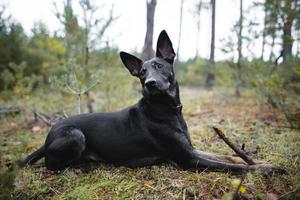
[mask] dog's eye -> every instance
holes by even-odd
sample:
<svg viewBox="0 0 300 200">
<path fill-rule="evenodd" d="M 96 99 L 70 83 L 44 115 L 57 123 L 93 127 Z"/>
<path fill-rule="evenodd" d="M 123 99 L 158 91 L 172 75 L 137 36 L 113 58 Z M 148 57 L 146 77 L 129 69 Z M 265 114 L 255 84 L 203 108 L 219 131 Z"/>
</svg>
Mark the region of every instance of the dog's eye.
<svg viewBox="0 0 300 200">
<path fill-rule="evenodd" d="M 140 71 L 140 75 L 143 76 L 145 75 L 146 71 L 146 69 L 144 68 Z"/>
<path fill-rule="evenodd" d="M 154 67 L 157 69 L 159 69 L 163 67 L 163 65 L 155 62 L 153 62 L 152 65 Z"/>
<path fill-rule="evenodd" d="M 163 65 L 158 63 L 156 64 L 156 68 L 160 69 L 161 67 L 162 69 Z"/>
<path fill-rule="evenodd" d="M 154 61 L 151 65 L 157 69 L 159 69 L 163 67 L 163 65 L 159 63 L 155 62 Z"/>
</svg>

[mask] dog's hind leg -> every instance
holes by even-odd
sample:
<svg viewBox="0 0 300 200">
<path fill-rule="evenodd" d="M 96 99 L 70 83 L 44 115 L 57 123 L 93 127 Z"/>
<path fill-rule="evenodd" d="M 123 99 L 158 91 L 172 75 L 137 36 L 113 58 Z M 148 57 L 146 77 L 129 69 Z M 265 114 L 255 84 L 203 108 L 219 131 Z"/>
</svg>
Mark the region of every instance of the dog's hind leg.
<svg viewBox="0 0 300 200">
<path fill-rule="evenodd" d="M 19 163 L 21 165 L 19 166 L 31 165 L 33 164 L 40 159 L 45 156 L 45 147 L 44 145 L 37 150 L 31 154 L 25 159 Z"/>
<path fill-rule="evenodd" d="M 64 169 L 65 168 L 77 162 L 81 157 L 82 153 L 85 149 L 85 137 L 81 130 L 71 127 L 64 128 L 56 131 L 62 131 L 58 134 L 58 137 L 55 137 L 48 145 L 46 141 L 46 150 L 45 161 L 47 169 L 55 171 Z"/>
</svg>

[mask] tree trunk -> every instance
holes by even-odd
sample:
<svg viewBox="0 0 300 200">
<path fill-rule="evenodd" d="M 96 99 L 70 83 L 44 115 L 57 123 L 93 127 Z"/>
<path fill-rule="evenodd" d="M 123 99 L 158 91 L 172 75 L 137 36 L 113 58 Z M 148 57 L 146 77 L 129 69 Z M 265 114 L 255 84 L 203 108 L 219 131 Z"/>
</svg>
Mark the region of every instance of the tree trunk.
<svg viewBox="0 0 300 200">
<path fill-rule="evenodd" d="M 300 30 L 298 30 L 297 35 L 298 35 L 297 38 L 297 43 L 296 54 L 296 58 L 299 58 L 300 54 Z"/>
<path fill-rule="evenodd" d="M 286 16 L 286 18 L 283 25 L 283 32 L 282 39 L 283 43 L 282 44 L 283 58 L 283 62 L 286 62 L 288 59 L 292 54 L 293 39 L 292 34 L 292 28 L 294 17 L 294 11 L 292 7 L 292 0 L 288 0 L 284 1 L 284 8 Z"/>
<path fill-rule="evenodd" d="M 211 44 L 210 59 L 209 59 L 211 63 L 214 63 L 214 59 L 215 47 L 215 1 L 217 0 L 211 0 L 212 8 L 212 19 L 211 26 L 212 24 L 211 29 Z"/>
<path fill-rule="evenodd" d="M 197 25 L 196 40 L 195 58 L 193 59 L 197 60 L 198 56 L 199 56 L 198 47 L 200 32 L 200 17 L 202 6 L 202 0 L 200 0 L 198 4 L 197 5 L 197 9 L 196 13 L 197 17 L 197 23 L 196 21 Z"/>
<path fill-rule="evenodd" d="M 83 12 L 84 28 L 84 38 L 83 61 L 83 65 L 85 69 L 86 67 L 85 74 L 85 79 L 88 80 L 91 75 L 88 69 L 90 54 L 89 48 L 90 34 L 91 30 L 90 29 L 90 22 L 87 15 L 87 9 L 82 5 Z M 88 112 L 91 113 L 93 112 L 93 107 L 91 106 L 93 101 L 94 101 L 91 96 L 90 93 L 90 91 L 86 91 L 85 94 L 87 98 L 87 104 Z M 79 98 L 80 100 L 80 96 L 79 94 Z"/>
<path fill-rule="evenodd" d="M 240 89 L 241 85 L 241 69 L 242 51 L 242 40 L 243 22 L 243 0 L 240 0 L 240 12 L 239 25 L 238 42 L 238 54 L 237 69 L 236 80 L 237 78 L 236 89 L 235 93 L 237 97 L 240 97 L 241 95 Z"/>
<path fill-rule="evenodd" d="M 180 12 L 179 27 L 178 42 L 176 54 L 177 54 L 177 58 L 179 61 L 179 52 L 180 48 L 181 36 L 182 23 L 183 13 L 183 6 L 184 0 L 181 0 L 180 7 Z"/>
<path fill-rule="evenodd" d="M 274 57 L 274 51 L 275 39 L 276 35 L 275 37 L 275 32 L 276 31 L 272 32 L 271 36 L 272 40 L 270 48 L 270 51 L 269 62 L 272 62 L 272 60 Z"/>
<path fill-rule="evenodd" d="M 183 13 L 183 6 L 184 0 L 181 0 L 180 5 L 180 11 L 179 26 L 179 30 L 178 39 L 177 48 L 176 55 L 175 74 L 178 70 L 179 60 L 179 52 L 180 48 L 181 36 L 182 23 Z"/>
<path fill-rule="evenodd" d="M 261 60 L 265 59 L 264 58 L 265 45 L 266 41 L 265 42 L 266 38 L 266 34 L 267 18 L 267 5 L 265 4 L 267 4 L 265 1 L 264 6 L 264 24 L 263 28 L 262 43 L 262 49 L 261 56 Z"/>
<path fill-rule="evenodd" d="M 212 17 L 211 21 L 211 44 L 210 53 L 209 64 L 206 76 L 205 88 L 210 89 L 213 85 L 213 84 L 215 77 L 213 73 L 211 68 L 212 68 L 214 64 L 214 60 L 215 42 L 215 8 L 216 0 L 211 0 L 211 5 L 212 9 L 211 16 Z"/>
<path fill-rule="evenodd" d="M 71 39 L 72 35 L 72 28 L 74 28 L 75 27 L 71 27 L 71 23 L 73 23 L 69 21 L 74 19 L 72 19 L 73 16 L 70 17 L 68 13 L 64 13 L 66 17 L 68 16 L 71 18 L 66 18 L 65 25 L 65 31 L 66 51 L 66 61 L 69 62 L 72 58 L 72 43 Z M 67 0 L 66 7 L 68 8 L 65 8 L 65 12 L 70 12 L 71 9 L 72 11 L 72 0 Z"/>
<path fill-rule="evenodd" d="M 154 55 L 154 51 L 152 47 L 153 43 L 154 22 L 154 17 L 157 0 L 146 0 L 147 12 L 147 28 L 146 33 L 143 50 L 142 55 L 142 56 L 144 60 L 148 60 L 152 58 Z"/>
</svg>

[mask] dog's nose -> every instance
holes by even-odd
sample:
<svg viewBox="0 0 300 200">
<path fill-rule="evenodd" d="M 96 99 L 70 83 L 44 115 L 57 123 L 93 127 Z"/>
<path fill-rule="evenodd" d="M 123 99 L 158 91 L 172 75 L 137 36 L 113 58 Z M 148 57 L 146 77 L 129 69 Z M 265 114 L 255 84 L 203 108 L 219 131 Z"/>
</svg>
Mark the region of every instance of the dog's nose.
<svg viewBox="0 0 300 200">
<path fill-rule="evenodd" d="M 147 80 L 145 83 L 146 87 L 148 88 L 152 88 L 156 86 L 156 81 L 152 79 L 151 80 Z"/>
</svg>

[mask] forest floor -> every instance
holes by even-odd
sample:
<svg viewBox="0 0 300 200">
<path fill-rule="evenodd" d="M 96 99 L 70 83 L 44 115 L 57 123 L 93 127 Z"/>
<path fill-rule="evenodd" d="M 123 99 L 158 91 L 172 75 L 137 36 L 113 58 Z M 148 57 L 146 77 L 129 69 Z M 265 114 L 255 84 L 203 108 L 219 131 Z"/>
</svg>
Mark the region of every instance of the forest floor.
<svg viewBox="0 0 300 200">
<path fill-rule="evenodd" d="M 191 88 L 181 87 L 181 95 L 184 115 L 188 125 L 192 140 L 194 146 L 201 150 L 206 151 L 231 155 L 234 153 L 213 131 L 211 125 L 219 128 L 237 145 L 245 144 L 245 150 L 252 153 L 254 160 L 263 160 L 286 169 L 289 173 L 285 175 L 272 174 L 268 176 L 257 173 L 249 173 L 241 175 L 235 175 L 224 173 L 202 171 L 196 172 L 185 171 L 171 164 L 134 169 L 130 169 L 123 167 L 116 167 L 109 165 L 89 165 L 85 167 L 69 168 L 58 174 L 46 170 L 42 159 L 35 165 L 23 168 L 19 168 L 16 162 L 42 145 L 49 128 L 41 122 L 34 122 L 31 109 L 33 105 L 41 112 L 54 111 L 61 105 L 59 98 L 49 94 L 41 94 L 8 102 L 21 106 L 21 113 L 15 116 L 7 116 L 0 118 L 0 199 L 128 199 L 231 199 L 237 188 L 241 179 L 243 179 L 239 192 L 243 199 L 300 199 L 300 137 L 299 130 L 287 128 L 288 124 L 280 110 L 271 109 L 261 103 L 261 99 L 250 91 L 245 91 L 241 98 L 234 97 L 232 91 L 219 88 L 211 91 L 207 91 L 197 88 Z M 137 100 L 138 95 L 134 94 L 131 101 L 123 102 L 114 108 L 122 108 Z M 5 106 L 9 103 L 1 100 L 0 104 Z"/>
</svg>

